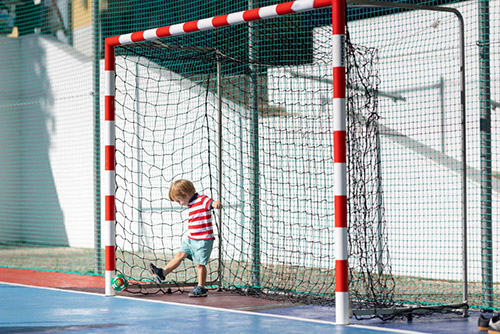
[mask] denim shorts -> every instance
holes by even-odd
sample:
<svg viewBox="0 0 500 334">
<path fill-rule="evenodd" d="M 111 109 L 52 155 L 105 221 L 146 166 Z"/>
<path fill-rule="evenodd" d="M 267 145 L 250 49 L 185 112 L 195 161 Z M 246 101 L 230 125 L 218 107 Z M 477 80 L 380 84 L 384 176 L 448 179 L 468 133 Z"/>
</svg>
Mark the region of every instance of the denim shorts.
<svg viewBox="0 0 500 334">
<path fill-rule="evenodd" d="M 188 254 L 187 258 L 191 260 L 197 264 L 204 265 L 208 263 L 213 246 L 213 239 L 203 240 L 193 240 L 187 237 L 182 243 L 181 248 L 180 246 L 180 251 Z"/>
</svg>

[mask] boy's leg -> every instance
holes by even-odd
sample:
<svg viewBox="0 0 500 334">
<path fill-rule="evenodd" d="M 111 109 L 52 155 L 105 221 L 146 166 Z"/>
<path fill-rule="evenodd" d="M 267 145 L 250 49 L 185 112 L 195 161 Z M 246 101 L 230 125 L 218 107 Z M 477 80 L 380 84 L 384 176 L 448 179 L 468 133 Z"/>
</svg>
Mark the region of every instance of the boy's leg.
<svg viewBox="0 0 500 334">
<path fill-rule="evenodd" d="M 196 264 L 198 272 L 198 285 L 193 291 L 189 293 L 189 297 L 206 297 L 208 293 L 208 291 L 205 287 L 207 275 L 207 269 L 205 265 Z"/>
<path fill-rule="evenodd" d="M 198 285 L 204 287 L 206 283 L 207 273 L 207 269 L 205 265 L 203 265 L 197 264 L 198 274 Z"/>
<path fill-rule="evenodd" d="M 175 255 L 175 257 L 164 267 L 165 273 L 165 275 L 167 275 L 179 266 L 188 255 L 187 253 L 180 251 Z"/>
<path fill-rule="evenodd" d="M 196 264 L 198 275 L 198 286 L 188 295 L 191 297 L 206 297 L 208 292 L 205 286 L 207 278 L 207 268 L 206 266 L 209 261 L 211 252 L 213 247 L 213 240 L 203 240 L 199 241 L 190 241 L 192 254 L 191 252 L 192 259 Z"/>
<path fill-rule="evenodd" d="M 160 283 L 165 280 L 165 276 L 171 272 L 179 266 L 188 255 L 189 254 L 179 251 L 176 255 L 164 268 L 165 269 L 158 268 L 152 263 L 148 264 L 151 272 L 155 277 L 159 283 Z"/>
</svg>

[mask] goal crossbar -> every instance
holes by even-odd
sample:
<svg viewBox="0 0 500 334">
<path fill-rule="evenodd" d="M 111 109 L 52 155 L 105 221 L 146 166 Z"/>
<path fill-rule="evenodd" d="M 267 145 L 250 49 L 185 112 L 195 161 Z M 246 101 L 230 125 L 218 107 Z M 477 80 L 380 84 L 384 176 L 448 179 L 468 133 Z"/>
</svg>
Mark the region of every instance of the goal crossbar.
<svg viewBox="0 0 500 334">
<path fill-rule="evenodd" d="M 117 36 L 106 38 L 105 43 L 107 47 L 114 47 L 120 45 L 132 44 L 132 43 L 182 35 L 199 31 L 211 30 L 222 27 L 236 25 L 253 21 L 274 18 L 280 16 L 309 11 L 322 8 L 329 7 L 333 4 L 331 0 L 299 0 L 297 1 L 292 1 L 280 4 L 267 6 L 208 18 L 156 28 Z"/>
</svg>

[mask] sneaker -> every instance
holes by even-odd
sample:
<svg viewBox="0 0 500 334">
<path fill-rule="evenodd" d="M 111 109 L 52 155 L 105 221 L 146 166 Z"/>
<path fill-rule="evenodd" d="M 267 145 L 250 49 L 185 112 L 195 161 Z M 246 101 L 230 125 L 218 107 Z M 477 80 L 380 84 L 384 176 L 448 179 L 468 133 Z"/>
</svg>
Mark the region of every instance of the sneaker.
<svg viewBox="0 0 500 334">
<path fill-rule="evenodd" d="M 489 334 L 500 334 L 500 315 L 498 314 L 492 317 L 489 322 L 488 331 Z"/>
<path fill-rule="evenodd" d="M 490 318 L 488 317 L 483 316 L 483 314 L 480 314 L 478 321 L 478 330 L 481 331 L 486 331 L 488 330 Z"/>
<path fill-rule="evenodd" d="M 164 270 L 155 266 L 153 263 L 149 263 L 149 267 L 150 271 L 158 282 L 159 283 L 163 283 L 161 282 L 165 280 Z"/>
<path fill-rule="evenodd" d="M 197 286 L 193 291 L 189 293 L 189 297 L 206 297 L 207 295 L 208 290 L 205 288 L 201 286 Z"/>
</svg>

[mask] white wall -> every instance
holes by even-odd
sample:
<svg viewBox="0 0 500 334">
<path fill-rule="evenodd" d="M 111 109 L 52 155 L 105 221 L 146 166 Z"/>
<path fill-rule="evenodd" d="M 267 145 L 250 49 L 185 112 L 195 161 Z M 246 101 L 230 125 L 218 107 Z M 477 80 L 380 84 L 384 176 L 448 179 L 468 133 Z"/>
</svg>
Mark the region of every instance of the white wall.
<svg viewBox="0 0 500 334">
<path fill-rule="evenodd" d="M 1 234 L 2 241 L 52 245 L 68 245 L 72 247 L 93 247 L 93 146 L 92 74 L 91 61 L 68 46 L 48 36 L 32 35 L 14 39 L 1 37 L 0 50 L 1 57 L 5 59 L 0 67 L 2 73 L 0 101 L 2 107 L 2 146 L 9 154 L 1 156 L 1 170 L 7 177 L 1 179 L 9 184 L 1 192 L 11 200 L 0 201 L 0 212 L 4 212 L 0 228 L 9 230 Z M 14 155 L 18 162 L 12 160 Z"/>
<path fill-rule="evenodd" d="M 19 68 L 19 41 L 15 39 L 11 39 L 4 37 L 0 37 L 0 45 L 10 52 L 0 52 L 0 64 L 4 64 L 0 68 L 0 106 L 4 106 L 1 110 L 0 133 L 0 190 L 0 218 L 2 222 L 0 225 L 0 242 L 4 243 L 15 242 L 21 237 L 21 233 L 18 215 L 12 213 L 8 208 L 14 208 L 19 209 L 21 195 L 19 185 L 17 181 L 20 177 L 19 168 L 20 158 L 17 150 L 18 132 L 20 125 L 20 117 L 17 106 L 20 100 L 20 78 L 14 69 Z"/>
</svg>

